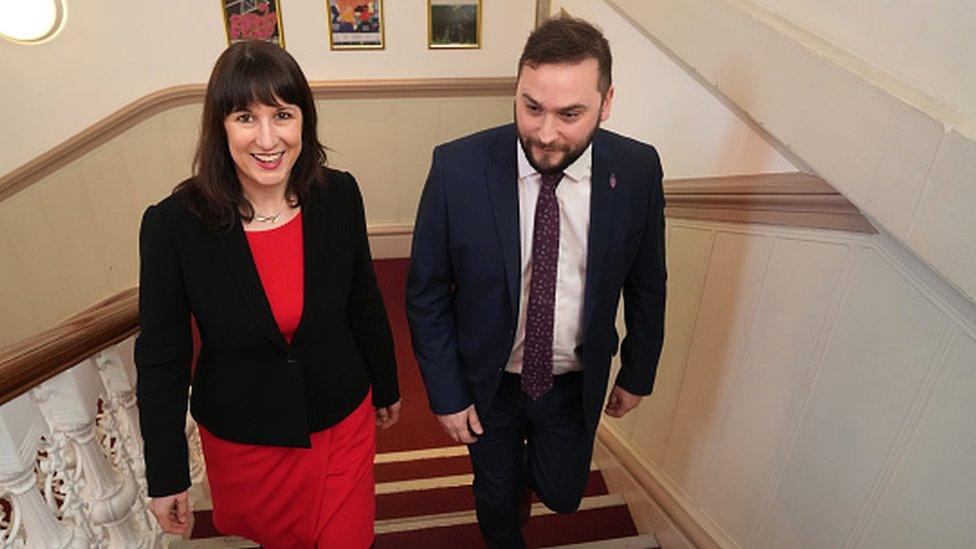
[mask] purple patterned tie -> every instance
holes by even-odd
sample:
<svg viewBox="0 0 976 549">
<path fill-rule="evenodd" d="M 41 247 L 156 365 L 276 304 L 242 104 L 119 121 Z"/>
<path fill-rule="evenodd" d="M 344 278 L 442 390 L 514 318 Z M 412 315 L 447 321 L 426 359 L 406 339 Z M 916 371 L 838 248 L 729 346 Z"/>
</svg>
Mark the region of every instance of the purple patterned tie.
<svg viewBox="0 0 976 549">
<path fill-rule="evenodd" d="M 553 337 L 560 222 L 559 207 L 555 193 L 556 188 L 563 176 L 563 172 L 542 174 L 541 187 L 535 210 L 532 250 L 532 261 L 530 289 L 528 298 L 521 382 L 521 389 L 535 401 L 551 389 L 553 382 Z"/>
</svg>

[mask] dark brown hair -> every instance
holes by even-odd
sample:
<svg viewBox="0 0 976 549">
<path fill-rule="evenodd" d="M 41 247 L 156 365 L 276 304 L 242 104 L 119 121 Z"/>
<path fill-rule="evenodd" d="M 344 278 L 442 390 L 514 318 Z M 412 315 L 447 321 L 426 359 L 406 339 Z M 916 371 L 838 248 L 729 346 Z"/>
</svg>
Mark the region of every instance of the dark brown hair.
<svg viewBox="0 0 976 549">
<path fill-rule="evenodd" d="M 548 19 L 530 34 L 519 60 L 518 74 L 521 75 L 522 67 L 527 65 L 533 69 L 543 64 L 578 63 L 590 58 L 597 59 L 599 72 L 598 89 L 601 95 L 605 95 L 612 84 L 612 57 L 609 44 L 601 31 L 585 20 L 568 16 L 561 16 Z"/>
<path fill-rule="evenodd" d="M 248 221 L 254 216 L 253 207 L 244 196 L 229 149 L 224 123 L 227 116 L 254 103 L 276 106 L 283 102 L 298 106 L 302 113 L 302 149 L 290 173 L 285 194 L 294 206 L 307 200 L 310 186 L 323 176 L 320 167 L 326 163 L 326 153 L 317 136 L 317 115 L 314 100 L 308 82 L 294 58 L 280 47 L 261 41 L 245 41 L 231 45 L 218 58 L 208 81 L 203 109 L 200 135 L 193 161 L 193 177 L 179 185 L 176 190 L 186 190 L 187 206 L 210 228 L 229 227 L 238 215 Z"/>
</svg>

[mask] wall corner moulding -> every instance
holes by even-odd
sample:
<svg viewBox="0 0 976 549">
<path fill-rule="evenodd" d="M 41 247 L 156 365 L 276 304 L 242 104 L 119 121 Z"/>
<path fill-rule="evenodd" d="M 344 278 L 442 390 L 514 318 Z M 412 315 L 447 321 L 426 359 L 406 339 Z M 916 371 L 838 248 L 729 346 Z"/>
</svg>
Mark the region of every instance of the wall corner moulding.
<svg viewBox="0 0 976 549">
<path fill-rule="evenodd" d="M 64 27 L 67 17 L 67 0 L 0 0 L 0 38 L 14 43 L 28 45 L 40 44 L 54 39 Z"/>
</svg>

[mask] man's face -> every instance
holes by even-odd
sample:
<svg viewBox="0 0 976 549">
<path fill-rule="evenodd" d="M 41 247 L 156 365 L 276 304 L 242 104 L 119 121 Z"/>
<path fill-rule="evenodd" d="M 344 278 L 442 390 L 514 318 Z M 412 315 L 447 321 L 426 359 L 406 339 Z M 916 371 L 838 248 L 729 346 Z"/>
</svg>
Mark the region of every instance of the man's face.
<svg viewBox="0 0 976 549">
<path fill-rule="evenodd" d="M 609 117 L 613 90 L 612 86 L 602 98 L 597 86 L 599 74 L 597 59 L 590 58 L 578 63 L 541 64 L 534 68 L 527 65 L 522 67 L 518 82 L 515 103 L 515 119 L 519 138 L 530 162 L 540 173 L 561 171 L 577 159 L 590 143 L 599 124 Z"/>
</svg>

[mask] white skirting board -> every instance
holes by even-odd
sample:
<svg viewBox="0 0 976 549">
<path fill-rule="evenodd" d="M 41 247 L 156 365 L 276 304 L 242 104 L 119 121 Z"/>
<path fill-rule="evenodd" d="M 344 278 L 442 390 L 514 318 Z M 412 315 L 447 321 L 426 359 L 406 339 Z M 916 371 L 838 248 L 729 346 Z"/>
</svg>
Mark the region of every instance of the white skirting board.
<svg viewBox="0 0 976 549">
<path fill-rule="evenodd" d="M 681 549 L 735 547 L 733 543 L 720 533 L 713 530 L 707 521 L 696 518 L 697 512 L 689 506 L 681 504 L 683 496 L 677 495 L 667 487 L 669 483 L 658 475 L 656 469 L 644 463 L 630 443 L 621 438 L 611 427 L 600 425 L 593 457 L 598 463 L 610 492 L 623 494 L 639 532 L 656 536 L 662 549 Z"/>
<path fill-rule="evenodd" d="M 409 258 L 411 249 L 413 226 L 412 225 L 375 225 L 368 227 L 369 241 L 373 259 L 388 259 Z"/>
</svg>

